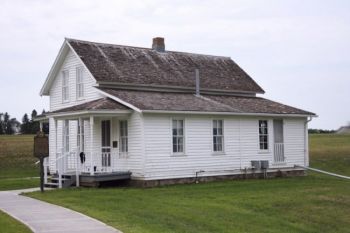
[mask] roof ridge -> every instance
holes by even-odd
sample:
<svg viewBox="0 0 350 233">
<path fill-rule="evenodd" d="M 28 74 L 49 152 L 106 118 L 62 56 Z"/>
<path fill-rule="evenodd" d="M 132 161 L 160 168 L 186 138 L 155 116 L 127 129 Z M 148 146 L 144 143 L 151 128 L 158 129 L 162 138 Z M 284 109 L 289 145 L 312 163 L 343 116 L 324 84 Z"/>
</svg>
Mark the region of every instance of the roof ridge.
<svg viewBox="0 0 350 233">
<path fill-rule="evenodd" d="M 137 46 L 124 45 L 108 43 L 83 40 L 78 39 L 70 38 L 65 37 L 65 40 L 69 41 L 73 41 L 77 42 L 93 44 L 96 45 L 96 44 L 101 45 L 109 46 L 124 47 L 137 49 L 141 49 L 155 51 L 151 48 L 149 48 Z M 164 50 L 166 51 L 161 53 L 164 54 L 168 53 L 166 52 L 172 53 L 176 53 L 192 55 L 204 56 L 211 57 L 223 58 L 232 60 L 231 57 L 227 56 L 214 55 L 208 54 L 195 53 L 178 51 L 168 50 Z"/>
</svg>

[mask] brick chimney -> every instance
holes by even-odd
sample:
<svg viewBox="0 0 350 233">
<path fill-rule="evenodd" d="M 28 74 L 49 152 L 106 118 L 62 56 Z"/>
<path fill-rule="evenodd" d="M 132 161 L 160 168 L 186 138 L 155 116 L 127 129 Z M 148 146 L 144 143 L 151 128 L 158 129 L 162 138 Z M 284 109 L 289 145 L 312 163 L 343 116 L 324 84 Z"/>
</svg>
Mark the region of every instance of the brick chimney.
<svg viewBox="0 0 350 233">
<path fill-rule="evenodd" d="M 153 49 L 159 52 L 165 52 L 165 47 L 164 38 L 162 37 L 157 37 L 153 38 L 152 50 Z"/>
</svg>

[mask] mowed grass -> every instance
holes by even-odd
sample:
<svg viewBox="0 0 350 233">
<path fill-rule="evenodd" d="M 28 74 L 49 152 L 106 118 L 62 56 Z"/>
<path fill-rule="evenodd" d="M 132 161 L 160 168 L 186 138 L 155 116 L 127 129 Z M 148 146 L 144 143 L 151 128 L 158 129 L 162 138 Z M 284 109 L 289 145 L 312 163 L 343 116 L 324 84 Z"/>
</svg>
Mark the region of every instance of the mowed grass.
<svg viewBox="0 0 350 233">
<path fill-rule="evenodd" d="M 34 164 L 37 160 L 33 155 L 33 135 L 0 135 L 0 190 L 20 189 L 24 188 L 37 187 L 39 184 L 39 179 L 35 178 L 27 178 L 30 177 L 38 177 L 39 173 L 39 166 Z"/>
<path fill-rule="evenodd" d="M 27 195 L 73 209 L 98 219 L 125 232 L 286 232 L 350 232 L 350 181 L 333 177 L 312 173 L 306 177 L 300 177 L 263 180 L 247 180 L 171 186 L 147 189 L 135 188 L 119 188 L 99 189 L 77 188 L 50 191 L 43 193 L 32 193 Z M 349 158 L 348 148 L 350 140 L 350 136 L 332 135 L 310 135 L 311 165 L 344 174 L 349 174 L 350 167 L 346 164 Z"/>
<path fill-rule="evenodd" d="M 21 223 L 16 220 L 5 213 L 1 211 L 0 212 L 0 232 L 7 233 L 28 233 L 32 232 L 31 230 Z"/>
<path fill-rule="evenodd" d="M 309 136 L 310 152 L 310 166 L 313 167 L 326 170 L 331 172 L 335 172 L 344 175 L 350 176 L 350 135 L 342 134 L 344 135 L 334 134 L 313 134 Z"/>
</svg>

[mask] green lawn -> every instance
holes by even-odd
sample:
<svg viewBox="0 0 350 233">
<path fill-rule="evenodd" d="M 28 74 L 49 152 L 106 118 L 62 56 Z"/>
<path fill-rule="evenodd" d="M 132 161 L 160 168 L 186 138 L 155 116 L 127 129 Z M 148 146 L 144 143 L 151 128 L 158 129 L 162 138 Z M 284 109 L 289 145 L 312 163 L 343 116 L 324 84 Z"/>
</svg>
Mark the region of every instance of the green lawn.
<svg viewBox="0 0 350 233">
<path fill-rule="evenodd" d="M 21 223 L 11 217 L 5 213 L 1 211 L 0 212 L 0 232 L 7 233 L 28 233 L 32 232 L 31 230 Z"/>
<path fill-rule="evenodd" d="M 27 195 L 76 210 L 96 218 L 125 232 L 286 232 L 350 232 L 350 181 L 313 173 L 306 177 L 301 177 L 265 180 L 248 180 L 217 182 L 202 184 L 180 185 L 147 189 L 133 188 L 120 188 L 98 189 L 75 188 L 69 189 L 50 191 L 43 194 L 38 192 Z M 328 135 L 310 135 L 311 166 L 349 175 L 350 171 L 349 161 L 350 157 L 350 136 Z"/>
<path fill-rule="evenodd" d="M 27 177 L 37 177 L 39 174 L 38 165 L 34 165 L 37 160 L 33 155 L 33 135 L 18 135 L 14 136 L 0 135 L 0 191 L 3 190 L 20 189 L 24 188 L 37 187 L 39 184 L 39 179 L 34 178 L 30 179 Z"/>
<path fill-rule="evenodd" d="M 310 135 L 309 145 L 310 143 L 310 166 L 313 167 L 322 169 L 333 172 L 339 173 L 345 175 L 350 176 L 350 135 L 325 134 L 325 135 L 318 134 Z"/>
</svg>

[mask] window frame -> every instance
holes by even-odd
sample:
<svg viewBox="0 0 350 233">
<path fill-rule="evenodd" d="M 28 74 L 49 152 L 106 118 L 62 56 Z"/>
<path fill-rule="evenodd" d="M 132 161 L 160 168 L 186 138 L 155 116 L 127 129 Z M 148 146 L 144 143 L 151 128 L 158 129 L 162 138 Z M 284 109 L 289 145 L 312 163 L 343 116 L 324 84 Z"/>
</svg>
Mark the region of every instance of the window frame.
<svg viewBox="0 0 350 233">
<path fill-rule="evenodd" d="M 216 118 L 215 119 L 211 119 L 211 135 L 212 135 L 211 139 L 212 145 L 211 147 L 212 153 L 216 155 L 225 154 L 225 133 L 224 126 L 225 122 L 224 119 Z M 214 121 L 221 121 L 222 134 L 220 135 L 214 135 Z M 214 148 L 214 137 L 221 137 L 221 144 L 222 150 L 218 151 L 215 151 Z"/>
<path fill-rule="evenodd" d="M 77 68 L 76 66 L 76 98 L 77 100 L 81 100 L 85 98 L 85 93 L 84 86 L 85 88 L 84 81 L 84 70 L 82 66 L 78 66 Z"/>
<path fill-rule="evenodd" d="M 69 84 L 69 70 L 62 70 L 61 74 L 62 76 L 62 102 L 65 103 L 70 101 Z"/>
<path fill-rule="evenodd" d="M 186 152 L 186 145 L 185 140 L 186 136 L 185 128 L 186 130 L 185 122 L 186 122 L 184 118 L 172 118 L 170 119 L 170 123 L 171 141 L 171 155 L 176 157 L 177 156 L 184 156 L 186 155 L 185 150 Z M 174 139 L 173 130 L 173 121 L 182 121 L 182 152 L 174 152 L 174 144 L 173 137 Z M 177 137 L 178 139 L 178 136 Z"/>
<path fill-rule="evenodd" d="M 128 120 L 124 119 L 126 120 L 119 120 L 119 153 L 121 156 L 122 157 L 127 157 L 128 155 L 129 149 L 129 145 L 128 134 L 129 136 L 128 127 Z M 125 123 L 126 123 L 126 135 L 123 135 L 122 132 L 122 124 Z M 123 151 L 123 141 L 124 138 L 126 142 L 126 146 L 124 148 L 126 148 L 126 151 Z"/>
<path fill-rule="evenodd" d="M 258 122 L 258 148 L 261 153 L 266 153 L 270 151 L 270 142 L 269 138 L 270 134 L 269 131 L 269 120 L 265 119 L 259 119 Z M 266 122 L 266 133 L 259 133 L 261 132 L 260 127 L 260 122 L 261 122 L 264 121 Z M 267 148 L 261 148 L 261 143 L 266 144 Z M 266 137 L 266 141 L 261 141 L 261 137 Z"/>
</svg>

